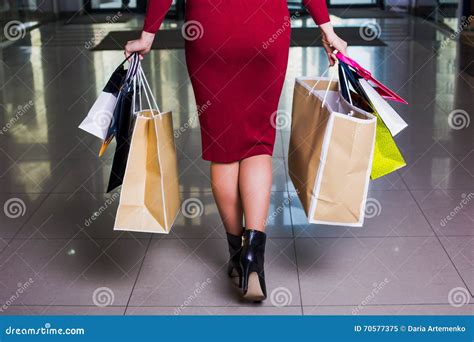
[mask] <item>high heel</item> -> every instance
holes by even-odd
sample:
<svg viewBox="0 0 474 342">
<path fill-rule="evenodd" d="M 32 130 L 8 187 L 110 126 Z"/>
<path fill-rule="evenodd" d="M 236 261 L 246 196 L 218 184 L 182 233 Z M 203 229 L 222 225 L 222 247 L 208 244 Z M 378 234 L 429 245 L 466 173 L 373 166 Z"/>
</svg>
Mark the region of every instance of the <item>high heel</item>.
<svg viewBox="0 0 474 342">
<path fill-rule="evenodd" d="M 243 233 L 243 241 L 240 262 L 242 270 L 242 286 L 244 298 L 256 302 L 264 300 L 267 295 L 266 290 L 264 270 L 264 258 L 266 238 L 266 233 L 256 230 L 248 230 Z"/>
<path fill-rule="evenodd" d="M 227 238 L 230 257 L 227 268 L 228 276 L 234 279 L 238 278 L 238 285 L 240 289 L 242 286 L 242 271 L 240 263 L 241 252 L 242 248 L 242 236 L 238 236 L 227 233 Z"/>
</svg>

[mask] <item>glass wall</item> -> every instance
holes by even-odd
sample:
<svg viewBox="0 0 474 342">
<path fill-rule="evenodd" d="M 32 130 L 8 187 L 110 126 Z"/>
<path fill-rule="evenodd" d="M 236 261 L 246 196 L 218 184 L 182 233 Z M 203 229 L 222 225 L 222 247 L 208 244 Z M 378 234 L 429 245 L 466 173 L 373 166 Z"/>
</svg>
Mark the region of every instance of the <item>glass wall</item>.
<svg viewBox="0 0 474 342">
<path fill-rule="evenodd" d="M 0 0 L 0 25 L 1 23 L 0 42 L 10 38 L 15 38 L 17 34 L 22 35 L 27 29 L 35 26 L 42 22 L 48 21 L 53 19 L 56 17 L 57 9 L 57 0 Z"/>
<path fill-rule="evenodd" d="M 137 7 L 137 0 L 92 0 L 91 3 L 91 9 L 93 10 L 97 10 L 118 9 L 123 8 L 136 9 Z"/>
<path fill-rule="evenodd" d="M 342 6 L 347 5 L 345 6 L 360 5 L 372 5 L 376 6 L 378 2 L 376 1 L 378 0 L 327 0 L 328 5 L 331 6 Z M 290 9 L 299 7 L 301 10 L 302 4 L 302 0 L 288 0 L 288 2 Z"/>
<path fill-rule="evenodd" d="M 375 0 L 330 0 L 329 3 L 329 5 L 335 5 L 339 6 L 344 5 L 350 6 L 355 5 L 377 5 L 377 1 Z"/>
<path fill-rule="evenodd" d="M 437 0 L 433 13 L 434 14 L 428 18 L 434 21 L 453 31 L 458 30 L 458 26 L 463 24 L 459 19 L 460 15 L 458 5 L 459 1 L 455 0 Z"/>
<path fill-rule="evenodd" d="M 82 0 L 82 6 L 86 12 L 91 13 L 114 11 L 121 10 L 125 10 L 128 12 L 144 13 L 146 11 L 148 0 Z M 173 0 L 168 16 L 169 18 L 180 19 L 184 19 L 184 8 L 185 0 Z"/>
</svg>

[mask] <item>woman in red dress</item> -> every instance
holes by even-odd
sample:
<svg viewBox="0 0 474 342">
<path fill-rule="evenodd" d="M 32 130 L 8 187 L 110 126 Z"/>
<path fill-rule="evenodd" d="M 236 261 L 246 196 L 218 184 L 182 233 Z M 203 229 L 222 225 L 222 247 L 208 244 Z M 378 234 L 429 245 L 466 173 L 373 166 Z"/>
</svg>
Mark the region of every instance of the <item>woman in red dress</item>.
<svg viewBox="0 0 474 342">
<path fill-rule="evenodd" d="M 230 256 L 228 270 L 230 277 L 238 277 L 245 298 L 255 301 L 266 299 L 266 291 L 263 266 L 266 235 L 264 231 L 268 213 L 272 180 L 272 156 L 275 139 L 276 114 L 287 67 L 291 33 L 291 21 L 286 0 L 186 0 L 186 19 L 183 30 L 186 41 L 186 61 L 198 108 L 205 109 L 200 111 L 200 121 L 203 159 L 211 161 L 211 178 L 213 194 L 228 237 Z M 140 39 L 128 42 L 125 48 L 127 55 L 137 51 L 142 55 L 149 52 L 156 34 L 171 4 L 172 0 L 149 0 L 148 8 L 143 31 Z M 323 42 L 330 64 L 334 64 L 334 50 L 338 50 L 345 54 L 347 44 L 335 34 L 330 22 L 325 0 L 302 0 L 305 6 L 321 29 Z"/>
</svg>

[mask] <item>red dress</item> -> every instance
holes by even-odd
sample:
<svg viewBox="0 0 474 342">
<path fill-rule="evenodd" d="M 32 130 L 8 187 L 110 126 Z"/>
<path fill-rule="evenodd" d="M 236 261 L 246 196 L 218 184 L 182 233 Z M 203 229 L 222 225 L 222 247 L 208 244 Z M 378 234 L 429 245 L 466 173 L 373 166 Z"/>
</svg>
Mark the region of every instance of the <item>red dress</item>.
<svg viewBox="0 0 474 342">
<path fill-rule="evenodd" d="M 276 114 L 287 67 L 291 30 L 291 21 L 286 0 L 186 0 L 186 22 L 183 30 L 186 41 L 186 61 L 198 108 L 201 131 L 203 159 L 221 163 L 228 163 L 263 154 L 272 155 L 275 139 Z M 153 33 L 157 32 L 171 4 L 171 0 L 150 0 L 143 30 Z M 325 0 L 303 0 L 304 4 L 319 25 L 330 21 Z"/>
</svg>

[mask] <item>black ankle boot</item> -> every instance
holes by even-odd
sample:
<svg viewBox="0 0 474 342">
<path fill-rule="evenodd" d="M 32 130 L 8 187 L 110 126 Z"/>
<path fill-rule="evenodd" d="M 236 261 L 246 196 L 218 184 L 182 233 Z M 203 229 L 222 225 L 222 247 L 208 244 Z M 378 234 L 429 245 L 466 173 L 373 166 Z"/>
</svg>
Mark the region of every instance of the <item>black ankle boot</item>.
<svg viewBox="0 0 474 342">
<path fill-rule="evenodd" d="M 264 270 L 264 258 L 266 238 L 266 233 L 256 230 L 245 230 L 243 237 L 243 242 L 240 260 L 240 262 L 242 269 L 242 285 L 244 298 L 254 301 L 262 301 L 267 297 L 266 290 Z"/>
<path fill-rule="evenodd" d="M 228 246 L 229 250 L 230 258 L 228 264 L 228 273 L 229 277 L 234 278 L 238 277 L 238 281 L 239 289 L 242 285 L 242 270 L 240 264 L 240 259 L 242 247 L 242 236 L 238 236 L 227 233 Z"/>
</svg>

